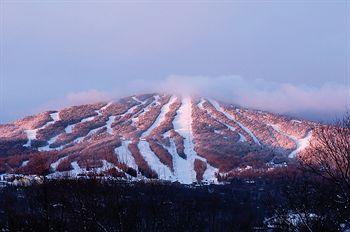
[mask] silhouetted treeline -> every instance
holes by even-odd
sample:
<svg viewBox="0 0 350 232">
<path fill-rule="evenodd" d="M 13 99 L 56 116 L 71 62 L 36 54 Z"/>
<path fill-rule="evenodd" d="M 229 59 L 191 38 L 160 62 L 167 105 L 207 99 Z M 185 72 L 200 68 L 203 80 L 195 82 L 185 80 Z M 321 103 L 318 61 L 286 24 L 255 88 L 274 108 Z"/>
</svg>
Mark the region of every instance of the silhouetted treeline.
<svg viewBox="0 0 350 232">
<path fill-rule="evenodd" d="M 0 228 L 12 231 L 155 231 L 248 231 L 255 227 L 262 227 L 263 218 L 272 212 L 265 204 L 270 196 L 270 192 L 276 186 L 261 182 L 259 184 L 247 183 L 243 180 L 238 180 L 229 185 L 191 186 L 186 186 L 178 184 L 142 183 L 131 183 L 111 181 L 87 180 L 56 180 L 46 182 L 40 185 L 33 185 L 29 187 L 8 187 L 1 189 L 0 208 Z"/>
<path fill-rule="evenodd" d="M 336 193 L 329 185 L 314 177 L 296 176 L 292 177 L 280 176 L 272 178 L 260 177 L 254 180 L 240 179 L 233 179 L 231 183 L 226 185 L 192 186 L 187 186 L 174 183 L 148 183 L 138 182 L 132 183 L 92 179 L 88 180 L 60 180 L 46 181 L 42 184 L 25 187 L 17 187 L 11 186 L 0 189 L 0 231 L 7 231 L 258 231 L 340 231 L 339 226 L 346 221 L 346 215 L 350 215 L 349 210 L 335 204 Z M 290 212 L 306 215 L 307 225 L 300 222 L 296 226 L 287 219 Z M 274 216 L 274 221 L 270 221 L 270 227 L 273 223 L 275 228 L 268 228 L 265 220 Z"/>
</svg>

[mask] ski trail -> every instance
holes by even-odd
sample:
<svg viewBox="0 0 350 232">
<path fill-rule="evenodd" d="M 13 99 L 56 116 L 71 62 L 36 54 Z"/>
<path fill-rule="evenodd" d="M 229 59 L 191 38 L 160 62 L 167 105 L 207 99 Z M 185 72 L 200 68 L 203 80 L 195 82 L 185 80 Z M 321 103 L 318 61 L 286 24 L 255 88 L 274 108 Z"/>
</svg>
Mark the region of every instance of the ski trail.
<svg viewBox="0 0 350 232">
<path fill-rule="evenodd" d="M 94 111 L 99 115 L 96 116 L 102 116 L 102 111 L 103 111 L 109 107 L 109 106 L 113 104 L 113 102 L 110 102 L 108 103 L 104 106 L 98 110 Z"/>
<path fill-rule="evenodd" d="M 176 178 L 168 166 L 163 164 L 159 159 L 157 155 L 150 149 L 150 145 L 149 144 L 145 139 L 149 134 L 165 120 L 165 115 L 169 112 L 170 108 L 170 105 L 175 102 L 177 98 L 173 96 L 169 99 L 168 103 L 163 106 L 161 110 L 154 123 L 141 135 L 141 139 L 138 144 L 138 147 L 141 154 L 144 158 L 152 170 L 156 172 L 158 174 L 159 178 L 159 179 L 170 180 L 174 181 Z M 159 102 L 158 98 L 155 100 Z"/>
<path fill-rule="evenodd" d="M 113 128 L 111 127 L 115 120 L 116 116 L 111 116 L 107 119 L 109 120 L 106 122 L 107 133 L 111 134 L 112 136 L 113 134 Z"/>
<path fill-rule="evenodd" d="M 31 145 L 32 141 L 36 139 L 38 131 L 43 129 L 50 125 L 55 123 L 56 122 L 60 120 L 59 113 L 60 112 L 54 112 L 56 113 L 51 113 L 50 116 L 52 120 L 52 121 L 47 122 L 46 124 L 39 128 L 30 130 L 25 130 L 26 136 L 27 134 L 27 139 L 28 139 L 27 143 L 22 146 L 27 147 L 31 147 Z"/>
<path fill-rule="evenodd" d="M 139 100 L 136 96 L 132 96 L 132 99 L 137 102 L 141 104 L 145 104 L 147 102 L 148 98 L 147 99 L 143 101 Z"/>
<path fill-rule="evenodd" d="M 251 130 L 250 130 L 241 123 L 238 121 L 223 109 L 218 102 L 212 99 L 210 99 L 209 102 L 214 106 L 216 110 L 224 114 L 227 118 L 236 123 L 246 132 L 250 135 L 256 144 L 261 145 L 259 141 L 255 135 L 253 134 Z"/>
<path fill-rule="evenodd" d="M 291 158 L 295 158 L 299 152 L 303 151 L 303 150 L 309 146 L 312 135 L 312 130 L 309 130 L 305 136 L 304 138 L 299 139 L 296 137 L 292 135 L 286 133 L 282 131 L 278 125 L 274 124 L 266 124 L 272 127 L 273 129 L 279 133 L 284 135 L 292 140 L 293 140 L 296 145 L 296 149 L 289 154 L 288 157 Z"/>
<path fill-rule="evenodd" d="M 240 137 L 239 140 L 241 142 L 246 142 L 247 140 L 245 137 L 245 136 L 240 133 L 238 133 Z"/>
<path fill-rule="evenodd" d="M 197 175 L 189 172 L 193 169 L 192 168 L 191 163 L 179 156 L 177 152 L 176 147 L 174 140 L 170 138 L 170 146 L 168 147 L 163 147 L 172 155 L 173 161 L 174 174 L 176 178 L 177 181 L 184 184 L 191 184 L 195 181 L 195 175 Z"/>
<path fill-rule="evenodd" d="M 73 130 L 77 124 L 91 121 L 95 119 L 95 116 L 92 116 L 88 117 L 83 119 L 82 118 L 80 122 L 68 125 L 65 129 L 65 132 L 68 134 L 73 132 Z"/>
<path fill-rule="evenodd" d="M 182 170 L 178 167 L 174 167 L 182 173 L 178 173 L 179 177 L 184 179 L 179 179 L 180 182 L 189 183 L 189 181 L 196 182 L 196 173 L 194 169 L 194 164 L 195 158 L 204 161 L 207 165 L 207 169 L 203 178 L 204 181 L 212 182 L 216 182 L 217 180 L 215 176 L 216 169 L 210 166 L 207 162 L 205 158 L 198 156 L 195 150 L 195 146 L 193 142 L 192 123 L 192 103 L 190 97 L 185 97 L 182 99 L 182 103 L 173 122 L 174 130 L 181 135 L 184 139 L 184 151 L 187 157 L 186 160 L 186 165 L 182 164 L 187 168 Z M 176 161 L 180 161 L 177 158 Z M 175 165 L 178 166 L 179 164 Z"/>
<path fill-rule="evenodd" d="M 70 175 L 73 177 L 77 177 L 80 174 L 84 172 L 84 170 L 79 166 L 77 161 L 75 161 L 71 163 L 71 167 L 74 169 L 70 171 Z"/>
<path fill-rule="evenodd" d="M 79 137 L 75 139 L 72 143 L 81 143 L 86 138 L 94 134 L 101 129 L 106 128 L 108 133 L 112 135 L 114 134 L 113 129 L 112 127 L 111 127 L 117 116 L 121 117 L 122 119 L 125 115 L 130 114 L 134 111 L 134 109 L 138 107 L 140 105 L 136 105 L 131 107 L 124 113 L 116 116 L 110 116 L 106 122 L 106 124 L 102 126 L 91 130 L 84 136 Z M 111 104 L 108 104 L 104 107 L 106 108 Z M 93 116 L 94 119 L 97 116 Z M 99 111 L 100 111 L 103 109 L 101 108 Z"/>
<path fill-rule="evenodd" d="M 25 167 L 29 162 L 29 160 L 25 160 L 27 161 L 23 161 L 20 167 Z"/>
<path fill-rule="evenodd" d="M 59 147 L 54 148 L 50 148 L 51 145 L 56 142 L 58 138 L 60 135 L 60 134 L 51 138 L 46 142 L 49 143 L 45 146 L 41 147 L 38 148 L 38 151 L 48 151 L 57 150 L 61 150 L 63 149 L 63 145 Z"/>
<path fill-rule="evenodd" d="M 146 137 L 156 128 L 166 119 L 165 116 L 169 111 L 170 109 L 170 105 L 174 103 L 175 102 L 177 98 L 174 96 L 172 96 L 169 100 L 167 104 L 166 104 L 162 107 L 161 111 L 157 117 L 155 121 L 141 136 L 141 138 L 145 138 Z"/>
<path fill-rule="evenodd" d="M 86 118 L 81 119 L 79 122 L 72 124 L 68 125 L 65 129 L 65 133 L 70 134 L 68 133 L 72 133 L 74 128 L 77 124 L 87 122 L 92 121 L 97 117 L 102 115 L 102 114 L 101 110 L 102 111 L 106 109 L 111 105 L 114 103 L 112 102 L 110 102 L 98 110 L 96 110 L 94 111 L 98 114 L 94 116 L 90 116 Z"/>
<path fill-rule="evenodd" d="M 173 180 L 175 179 L 169 167 L 163 164 L 151 149 L 149 143 L 146 141 L 140 140 L 137 146 L 140 152 L 152 170 L 156 172 L 158 175 L 159 179 L 168 180 Z"/>
<path fill-rule="evenodd" d="M 107 126 L 102 126 L 97 128 L 96 128 L 89 131 L 87 135 L 80 137 L 76 138 L 73 142 L 74 143 L 79 143 L 81 142 L 86 138 L 94 134 L 101 129 L 105 128 Z"/>
<path fill-rule="evenodd" d="M 61 162 L 67 158 L 68 158 L 68 156 L 64 156 L 66 157 L 63 157 L 54 162 L 50 165 L 50 168 L 53 169 L 51 170 L 55 172 L 56 171 L 58 166 Z"/>
<path fill-rule="evenodd" d="M 131 113 L 140 105 L 136 105 L 131 107 L 126 111 L 126 112 L 120 115 L 119 114 L 120 118 L 122 118 L 127 115 L 129 114 L 133 114 Z"/>
<path fill-rule="evenodd" d="M 155 122 L 147 131 L 142 134 L 140 138 L 141 138 L 137 145 L 140 152 L 140 153 L 146 161 L 150 168 L 158 174 L 159 179 L 168 180 L 174 180 L 174 176 L 169 167 L 163 164 L 158 157 L 151 149 L 149 143 L 143 138 L 146 136 L 156 127 L 151 127 L 159 122 Z M 160 104 L 159 101 L 160 97 L 157 94 L 154 101 L 150 104 L 147 107 L 142 114 L 143 114 L 148 111 L 151 106 L 155 104 Z M 160 115 L 165 107 L 166 106 L 163 106 Z M 157 121 L 160 116 L 159 114 L 156 120 Z"/>
<path fill-rule="evenodd" d="M 202 98 L 200 102 L 197 106 L 202 110 L 204 110 L 209 116 L 217 121 L 222 124 L 226 126 L 229 130 L 234 131 L 235 131 L 235 128 L 226 123 L 222 121 L 213 114 L 211 110 L 207 109 L 205 109 L 203 105 L 203 104 L 207 101 Z"/>
<path fill-rule="evenodd" d="M 117 156 L 119 162 L 122 163 L 123 163 L 129 167 L 134 168 L 132 169 L 138 170 L 138 167 L 133 156 L 128 147 L 128 145 L 132 142 L 128 140 L 129 141 L 122 141 L 122 142 L 121 146 L 117 147 L 114 151 Z"/>
<path fill-rule="evenodd" d="M 141 113 L 137 114 L 131 119 L 132 123 L 132 124 L 130 125 L 135 126 L 135 124 L 139 121 L 139 117 L 147 112 L 151 110 L 151 108 L 161 104 L 159 101 L 160 100 L 160 96 L 159 95 L 155 95 L 154 98 L 154 100 L 149 104 L 145 107 Z"/>
</svg>

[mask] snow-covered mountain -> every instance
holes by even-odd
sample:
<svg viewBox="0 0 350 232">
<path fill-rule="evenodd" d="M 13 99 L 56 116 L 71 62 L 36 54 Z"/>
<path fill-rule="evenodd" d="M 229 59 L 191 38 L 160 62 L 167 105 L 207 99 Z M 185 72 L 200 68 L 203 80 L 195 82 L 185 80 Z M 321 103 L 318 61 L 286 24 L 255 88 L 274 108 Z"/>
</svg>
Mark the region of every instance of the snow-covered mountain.
<svg viewBox="0 0 350 232">
<path fill-rule="evenodd" d="M 66 176 L 72 177 L 96 174 L 131 179 L 146 179 L 154 178 L 179 182 L 187 184 L 195 182 L 209 182 L 216 183 L 224 176 L 236 171 L 250 169 L 272 169 L 277 166 L 284 166 L 306 148 L 312 138 L 312 129 L 315 123 L 257 110 L 247 109 L 215 100 L 201 97 L 190 97 L 162 94 L 143 94 L 128 97 L 112 102 L 76 106 L 56 111 L 49 111 L 0 126 L 0 173 L 35 174 L 46 174 L 51 178 Z"/>
</svg>

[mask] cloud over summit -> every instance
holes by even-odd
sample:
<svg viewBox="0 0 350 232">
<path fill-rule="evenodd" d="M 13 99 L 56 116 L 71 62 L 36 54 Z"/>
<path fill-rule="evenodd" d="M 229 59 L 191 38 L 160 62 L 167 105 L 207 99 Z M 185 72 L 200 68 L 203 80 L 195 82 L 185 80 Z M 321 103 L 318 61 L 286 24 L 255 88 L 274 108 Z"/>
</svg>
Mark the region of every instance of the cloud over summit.
<svg viewBox="0 0 350 232">
<path fill-rule="evenodd" d="M 134 79 L 129 82 L 125 82 L 108 92 L 95 90 L 71 93 L 67 95 L 65 105 L 86 103 L 122 97 L 128 95 L 149 92 L 164 92 L 168 93 L 197 95 L 216 98 L 223 101 L 236 104 L 245 107 L 258 109 L 281 113 L 303 116 L 306 111 L 309 118 L 320 119 L 328 116 L 331 117 L 339 116 L 349 110 L 350 106 L 350 86 L 332 83 L 328 83 L 318 86 L 299 85 L 288 83 L 280 83 L 259 79 L 249 80 L 242 77 L 233 75 L 217 76 L 198 76 L 176 75 L 171 75 L 163 79 L 152 80 L 138 79 Z"/>
</svg>

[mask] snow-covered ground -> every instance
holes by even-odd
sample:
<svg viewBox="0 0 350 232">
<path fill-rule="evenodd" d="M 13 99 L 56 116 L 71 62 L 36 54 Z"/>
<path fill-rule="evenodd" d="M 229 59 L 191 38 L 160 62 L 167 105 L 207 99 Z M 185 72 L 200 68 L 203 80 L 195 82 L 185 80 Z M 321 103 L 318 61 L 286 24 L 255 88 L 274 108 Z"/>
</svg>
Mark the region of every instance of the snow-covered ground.
<svg viewBox="0 0 350 232">
<path fill-rule="evenodd" d="M 68 158 L 68 156 L 64 156 L 66 157 L 63 157 L 59 159 L 55 162 L 50 165 L 50 167 L 53 171 L 57 171 L 56 170 L 58 166 L 64 159 Z"/>
<path fill-rule="evenodd" d="M 46 142 L 49 143 L 45 146 L 41 147 L 38 148 L 39 151 L 45 151 L 58 150 L 62 150 L 63 148 L 63 146 L 58 147 L 54 148 L 51 148 L 50 146 L 55 143 L 60 135 L 60 134 L 51 138 Z"/>
<path fill-rule="evenodd" d="M 289 158 L 295 158 L 299 152 L 303 151 L 303 150 L 309 146 L 312 135 L 312 130 L 308 131 L 305 137 L 300 139 L 292 135 L 288 134 L 281 130 L 279 126 L 275 124 L 267 124 L 270 126 L 279 133 L 280 133 L 286 136 L 295 142 L 297 148 L 288 155 Z"/>
<path fill-rule="evenodd" d="M 157 155 L 152 151 L 148 142 L 143 139 L 150 134 L 153 129 L 157 127 L 165 120 L 165 116 L 168 111 L 169 111 L 170 107 L 170 106 L 176 99 L 177 98 L 173 96 L 169 101 L 169 102 L 162 107 L 161 111 L 157 117 L 154 123 L 141 135 L 141 139 L 137 145 L 141 154 L 148 164 L 152 170 L 156 172 L 158 175 L 160 179 L 167 180 L 173 180 L 175 179 L 173 174 L 169 167 L 161 162 Z M 159 97 L 160 96 L 156 95 L 157 96 L 154 102 L 148 106 L 144 112 L 148 111 L 150 106 L 156 104 L 160 104 L 159 101 Z"/>
<path fill-rule="evenodd" d="M 29 160 L 25 160 L 27 161 L 23 161 L 21 165 L 21 167 L 25 167 L 29 162 Z"/>
<path fill-rule="evenodd" d="M 251 136 L 253 140 L 256 144 L 261 145 L 259 141 L 255 135 L 253 134 L 251 130 L 246 127 L 241 123 L 234 118 L 233 116 L 226 112 L 224 108 L 222 108 L 218 102 L 212 99 L 209 99 L 210 103 L 216 108 L 216 110 L 222 113 L 229 119 L 233 121 L 237 124 L 246 132 Z"/>
<path fill-rule="evenodd" d="M 137 114 L 133 117 L 132 116 L 131 122 L 132 120 L 132 124 L 134 127 L 139 120 L 140 116 L 144 115 L 145 113 L 149 111 L 156 106 L 161 104 L 159 100 L 160 100 L 160 96 L 159 95 L 155 95 L 154 98 L 153 102 L 152 102 L 145 107 L 141 113 Z"/>
<path fill-rule="evenodd" d="M 26 136 L 27 134 L 27 139 L 28 139 L 27 143 L 22 146 L 26 147 L 31 147 L 31 145 L 32 141 L 36 139 L 37 133 L 38 131 L 43 129 L 50 125 L 55 123 L 55 122 L 60 120 L 59 113 L 60 112 L 56 112 L 49 115 L 51 116 L 52 121 L 47 122 L 45 125 L 39 128 L 34 129 L 30 130 L 25 130 Z"/>
<path fill-rule="evenodd" d="M 80 122 L 73 124 L 69 125 L 65 128 L 65 132 L 68 133 L 72 133 L 72 132 L 74 128 L 77 124 L 94 120 L 97 117 L 102 115 L 102 111 L 109 107 L 114 102 L 110 102 L 101 108 L 101 109 L 94 111 L 98 114 L 95 116 L 93 116 L 82 119 Z M 100 129 L 104 127 L 107 127 L 107 132 L 111 134 L 113 133 L 112 128 L 110 128 L 110 125 L 114 122 L 111 120 L 116 118 L 109 117 L 109 120 L 107 121 L 105 126 L 91 130 L 86 136 L 80 137 L 76 139 L 75 139 L 73 143 L 78 143 L 82 141 L 87 137 L 95 133 Z M 51 138 L 46 142 L 49 143 L 45 146 L 41 147 L 38 148 L 39 151 L 43 151 L 62 150 L 64 147 L 64 145 L 54 148 L 49 147 L 56 142 L 58 138 L 61 134 L 60 134 Z M 52 124 L 60 120 L 58 112 L 50 115 L 53 120 L 45 125 L 44 127 L 49 126 L 47 125 Z M 29 132 L 30 136 L 33 137 L 33 132 Z M 28 143 L 30 142 L 31 144 L 31 140 L 29 140 Z M 36 136 L 36 131 L 35 133 L 35 138 Z M 28 144 L 24 145 L 25 146 Z"/>
<path fill-rule="evenodd" d="M 233 131 L 235 131 L 235 128 L 228 124 L 224 122 L 218 118 L 212 113 L 210 109 L 205 109 L 203 105 L 206 101 L 205 99 L 201 98 L 201 100 L 199 104 L 198 103 L 198 107 L 202 110 L 206 111 L 207 114 L 212 118 L 224 125 L 230 130 Z"/>
<path fill-rule="evenodd" d="M 112 136 L 113 134 L 113 128 L 111 127 L 115 120 L 116 116 L 111 116 L 107 119 L 109 120 L 106 122 L 107 133 L 111 134 Z"/>
<path fill-rule="evenodd" d="M 170 109 L 170 105 L 174 103 L 177 99 L 175 96 L 172 96 L 167 104 L 165 104 L 162 108 L 160 113 L 153 124 L 140 136 L 143 138 L 147 137 L 152 131 L 152 130 L 156 128 L 166 119 L 165 116 L 169 111 Z"/>
<path fill-rule="evenodd" d="M 159 179 L 166 180 L 173 180 L 175 179 L 173 174 L 168 166 L 164 165 L 154 153 L 151 149 L 149 143 L 146 141 L 140 140 L 137 146 L 141 154 L 148 164 L 152 170 L 156 172 L 158 175 Z"/>
<path fill-rule="evenodd" d="M 240 133 L 238 133 L 240 137 L 239 140 L 241 142 L 246 142 L 247 140 L 245 137 L 245 136 Z"/>
<path fill-rule="evenodd" d="M 99 115 L 96 116 L 102 116 L 102 111 L 103 111 L 109 107 L 109 106 L 113 104 L 113 102 L 110 102 L 108 103 L 104 106 L 98 110 L 94 111 Z"/>
<path fill-rule="evenodd" d="M 203 176 L 203 180 L 209 182 L 217 182 L 215 174 L 218 170 L 214 168 L 207 163 L 206 159 L 197 155 L 194 148 L 195 148 L 193 140 L 192 123 L 192 102 L 190 97 L 185 97 L 182 99 L 182 103 L 173 122 L 174 130 L 180 134 L 184 139 L 184 151 L 186 155 L 186 164 L 178 159 L 182 159 L 181 157 L 176 159 L 177 163 L 176 162 L 177 167 L 175 167 L 178 171 L 178 178 L 179 182 L 184 183 L 189 183 L 196 182 L 196 173 L 194 169 L 194 163 L 195 159 L 201 160 L 207 164 L 207 168 Z"/>
<path fill-rule="evenodd" d="M 141 104 L 145 104 L 146 103 L 148 99 L 147 99 L 143 101 L 139 100 L 136 96 L 133 96 L 132 99 Z"/>
<path fill-rule="evenodd" d="M 50 179 L 61 178 L 63 177 L 74 178 L 76 178 L 82 174 L 94 173 L 98 174 L 109 170 L 113 168 L 114 168 L 118 171 L 122 171 L 120 169 L 113 164 L 105 160 L 102 160 L 102 167 L 97 168 L 89 169 L 89 171 L 84 168 L 80 167 L 77 161 L 73 161 L 71 164 L 71 170 L 69 171 L 60 172 L 56 171 L 46 176 Z M 57 167 L 59 162 L 68 157 L 62 157 L 58 163 L 58 161 L 52 164 L 50 168 L 54 168 L 55 171 Z M 127 174 L 126 175 L 128 179 L 133 179 L 132 177 Z"/>
<path fill-rule="evenodd" d="M 130 141 L 122 141 L 122 145 L 114 149 L 116 156 L 117 154 L 118 161 L 125 164 L 129 167 L 134 168 L 132 169 L 138 170 L 138 167 L 133 156 L 128 147 L 128 145 L 132 142 Z"/>
<path fill-rule="evenodd" d="M 101 116 L 102 115 L 102 111 L 109 107 L 114 102 L 110 102 L 101 108 L 101 109 L 94 111 L 98 114 L 95 116 L 90 116 L 86 118 L 83 118 L 80 122 L 68 125 L 65 129 L 65 131 L 67 134 L 72 133 L 74 128 L 77 124 L 86 122 L 93 121 L 97 116 Z"/>
</svg>

